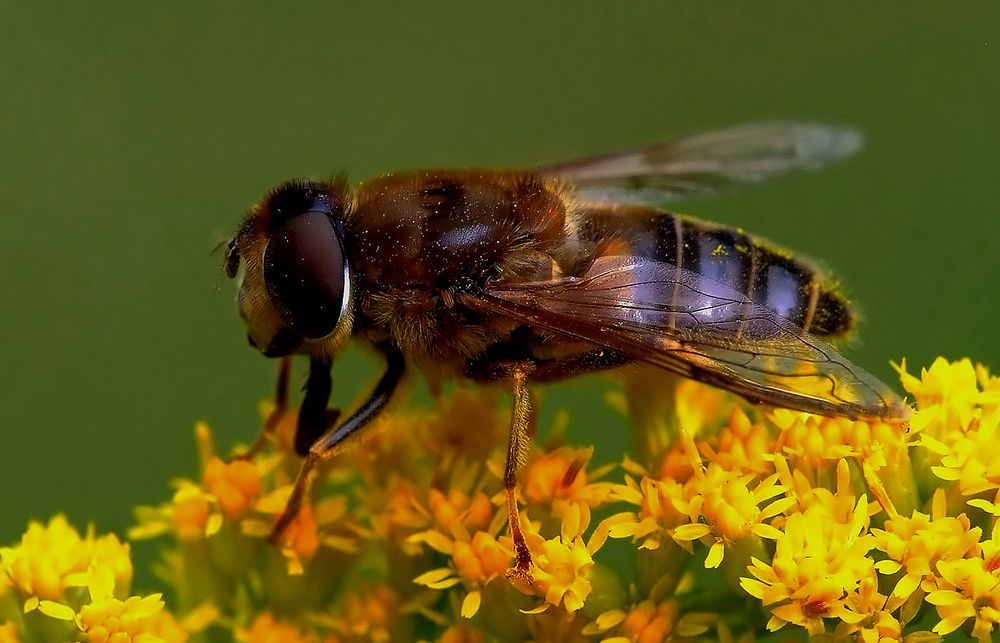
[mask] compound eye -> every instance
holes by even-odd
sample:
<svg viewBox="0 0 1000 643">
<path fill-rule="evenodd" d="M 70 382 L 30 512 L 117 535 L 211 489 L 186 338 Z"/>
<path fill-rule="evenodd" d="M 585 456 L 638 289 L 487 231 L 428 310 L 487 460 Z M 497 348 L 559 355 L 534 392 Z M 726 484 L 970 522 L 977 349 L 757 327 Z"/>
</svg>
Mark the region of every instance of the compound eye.
<svg viewBox="0 0 1000 643">
<path fill-rule="evenodd" d="M 345 285 L 345 261 L 340 241 L 331 221 L 324 212 L 308 211 L 289 218 L 273 232 L 264 256 L 263 276 L 270 298 L 284 315 L 288 324 L 303 336 L 313 339 L 325 337 L 335 330 L 343 309 Z"/>
</svg>

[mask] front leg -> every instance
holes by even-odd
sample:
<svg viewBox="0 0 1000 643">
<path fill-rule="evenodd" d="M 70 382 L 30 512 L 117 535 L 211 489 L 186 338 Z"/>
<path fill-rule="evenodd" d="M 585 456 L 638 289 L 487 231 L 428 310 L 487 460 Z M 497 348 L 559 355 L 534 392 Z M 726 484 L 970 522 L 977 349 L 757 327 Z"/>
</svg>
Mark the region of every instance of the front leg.
<svg viewBox="0 0 1000 643">
<path fill-rule="evenodd" d="M 313 357 L 310 361 L 310 371 L 305 388 L 305 395 L 300 408 L 294 440 L 294 451 L 301 457 L 307 456 L 312 445 L 331 428 L 339 416 L 339 411 L 328 408 L 332 387 L 331 362 L 327 359 Z"/>
<path fill-rule="evenodd" d="M 386 348 L 387 368 L 374 390 L 361 407 L 338 427 L 331 428 L 310 446 L 306 459 L 300 469 L 290 497 L 283 512 L 272 529 L 269 539 L 272 543 L 277 542 L 281 535 L 296 517 L 303 502 L 310 490 L 318 465 L 337 454 L 345 442 L 361 430 L 384 409 L 398 385 L 405 371 L 405 363 L 402 355 L 396 348 Z M 323 410 L 329 395 L 329 387 L 325 389 L 325 397 L 320 395 L 324 390 L 322 386 L 317 385 L 320 390 L 316 397 L 323 397 Z M 311 387 L 307 386 L 307 398 Z"/>
</svg>

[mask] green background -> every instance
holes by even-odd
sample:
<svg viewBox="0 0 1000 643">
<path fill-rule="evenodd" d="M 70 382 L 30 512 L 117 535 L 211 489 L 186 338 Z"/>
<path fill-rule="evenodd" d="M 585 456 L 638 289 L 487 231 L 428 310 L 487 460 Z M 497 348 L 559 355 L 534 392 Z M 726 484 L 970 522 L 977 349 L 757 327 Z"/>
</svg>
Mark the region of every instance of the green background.
<svg viewBox="0 0 1000 643">
<path fill-rule="evenodd" d="M 257 431 L 256 402 L 270 391 L 273 365 L 248 348 L 213 247 L 233 231 L 244 209 L 269 187 L 287 177 L 348 171 L 355 180 L 393 169 L 459 165 L 510 166 L 553 161 L 745 121 L 794 117 L 854 124 L 868 139 L 861 155 L 826 172 L 720 198 L 682 204 L 685 211 L 746 228 L 822 260 L 836 272 L 866 316 L 850 356 L 883 378 L 892 378 L 887 360 L 907 356 L 916 368 L 938 355 L 973 357 L 1000 369 L 1000 349 L 993 329 L 1000 314 L 997 203 L 1000 4 L 990 2 L 666 4 L 593 2 L 553 4 L 377 3 L 351 5 L 162 3 L 15 3 L 0 1 L 0 247 L 2 307 L 0 543 L 16 538 L 27 519 L 65 510 L 80 525 L 92 519 L 101 530 L 127 527 L 133 505 L 165 499 L 170 477 L 194 473 L 193 421 L 207 419 L 225 448 Z M 576 416 L 573 437 L 582 442 L 601 432 L 624 438 L 624 424 L 600 400 L 606 378 L 562 385 L 545 397 L 546 410 L 568 406 Z M 351 351 L 334 373 L 339 401 L 352 400 L 376 372 L 371 358 Z M 603 453 L 615 459 L 622 440 Z"/>
</svg>

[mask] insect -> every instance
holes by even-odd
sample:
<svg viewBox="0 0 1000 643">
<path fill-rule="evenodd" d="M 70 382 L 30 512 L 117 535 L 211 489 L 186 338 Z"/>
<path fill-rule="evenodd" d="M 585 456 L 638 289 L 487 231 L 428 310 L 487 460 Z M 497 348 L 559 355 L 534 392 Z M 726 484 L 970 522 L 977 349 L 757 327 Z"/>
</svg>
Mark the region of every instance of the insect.
<svg viewBox="0 0 1000 643">
<path fill-rule="evenodd" d="M 231 278 L 241 274 L 238 301 L 251 344 L 270 357 L 284 357 L 281 379 L 287 387 L 289 354 L 308 355 L 310 365 L 294 446 L 305 459 L 291 497 L 271 536 L 276 536 L 290 523 L 307 494 L 318 464 L 333 455 L 384 408 L 408 368 L 443 377 L 507 383 L 514 394 L 504 482 L 517 563 L 510 574 L 530 578 L 531 557 L 520 530 L 515 493 L 520 456 L 527 447 L 531 385 L 630 364 L 646 364 L 732 391 L 752 401 L 826 415 L 900 422 L 907 418 L 908 406 L 881 382 L 840 355 L 826 340 L 848 335 L 856 320 L 847 301 L 816 268 L 786 251 L 742 231 L 666 212 L 657 207 L 675 198 L 705 195 L 819 167 L 854 151 L 860 138 L 850 129 L 815 123 L 771 122 L 729 128 L 625 152 L 528 170 L 431 170 L 389 174 L 351 189 L 344 180 L 286 182 L 251 208 L 227 248 L 226 269 Z M 364 342 L 385 356 L 386 370 L 361 408 L 342 421 L 328 409 L 334 356 L 350 341 Z M 252 450 L 259 448 L 269 429 L 267 425 Z"/>
</svg>

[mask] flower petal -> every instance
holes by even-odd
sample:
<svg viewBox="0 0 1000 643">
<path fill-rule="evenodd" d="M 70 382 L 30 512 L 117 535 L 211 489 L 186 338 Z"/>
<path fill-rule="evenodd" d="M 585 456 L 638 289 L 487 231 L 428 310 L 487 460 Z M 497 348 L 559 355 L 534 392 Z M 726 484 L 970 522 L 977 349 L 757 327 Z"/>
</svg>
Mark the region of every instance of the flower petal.
<svg viewBox="0 0 1000 643">
<path fill-rule="evenodd" d="M 769 586 L 757 580 L 748 577 L 740 578 L 740 585 L 748 594 L 760 600 L 763 596 L 765 591 Z"/>
<path fill-rule="evenodd" d="M 762 538 L 773 540 L 778 540 L 784 536 L 784 533 L 778 529 L 766 523 L 757 523 L 751 530 L 752 533 Z"/>
<path fill-rule="evenodd" d="M 921 579 L 919 575 L 913 574 L 907 574 L 898 581 L 892 592 L 892 595 L 900 598 L 907 598 L 918 588 Z"/>
<path fill-rule="evenodd" d="M 703 523 L 692 523 L 678 526 L 674 529 L 672 535 L 675 540 L 688 541 L 692 541 L 700 538 L 710 533 L 712 528 L 708 525 Z"/>
<path fill-rule="evenodd" d="M 963 596 L 958 592 L 951 590 L 938 590 L 928 593 L 925 599 L 926 602 L 936 606 L 949 606 L 963 600 Z"/>
<path fill-rule="evenodd" d="M 468 593 L 462 603 L 461 612 L 461 616 L 468 619 L 472 618 L 479 610 L 481 603 L 481 594 L 479 590 L 474 590 Z"/>
<path fill-rule="evenodd" d="M 886 575 L 891 575 L 896 573 L 903 567 L 900 563 L 894 560 L 887 559 L 887 560 L 878 561 L 875 565 L 875 569 L 880 573 Z"/>
<path fill-rule="evenodd" d="M 455 572 L 449 567 L 444 567 L 431 570 L 420 575 L 414 578 L 414 583 L 423 585 L 427 585 L 439 582 L 453 576 Z"/>
<path fill-rule="evenodd" d="M 68 621 L 73 621 L 76 615 L 75 611 L 67 605 L 48 600 L 44 600 L 39 603 L 38 608 L 40 612 L 52 618 Z"/>
<path fill-rule="evenodd" d="M 37 596 L 30 596 L 25 602 L 23 606 L 23 612 L 26 614 L 33 611 L 37 609 L 39 605 L 39 600 Z"/>
<path fill-rule="evenodd" d="M 706 558 L 704 565 L 706 569 L 713 569 L 718 567 L 721 563 L 724 557 L 725 548 L 722 542 L 716 541 L 711 547 Z"/>
</svg>

